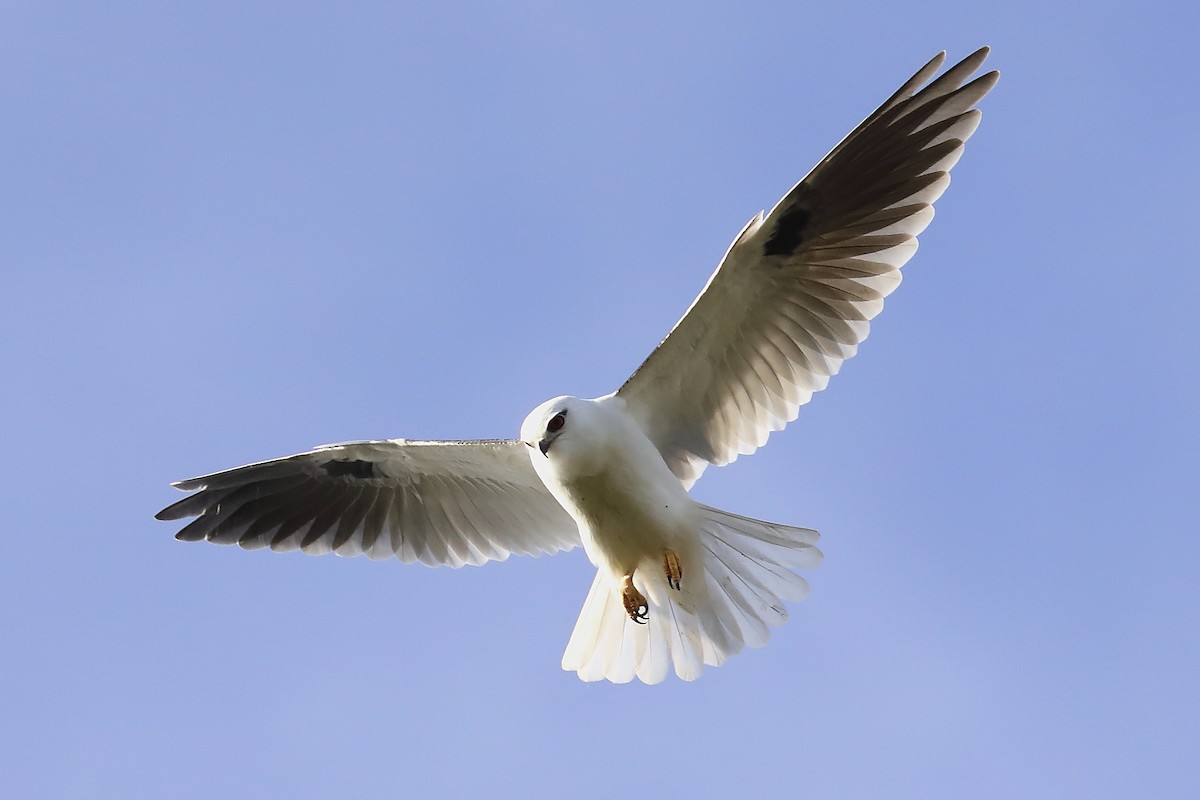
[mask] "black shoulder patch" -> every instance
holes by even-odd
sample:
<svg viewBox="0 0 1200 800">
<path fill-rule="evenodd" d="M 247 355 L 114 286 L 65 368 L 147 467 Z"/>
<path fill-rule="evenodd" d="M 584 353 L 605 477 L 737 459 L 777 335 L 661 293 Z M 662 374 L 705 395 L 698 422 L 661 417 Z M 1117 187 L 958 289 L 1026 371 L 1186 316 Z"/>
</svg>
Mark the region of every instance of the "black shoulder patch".
<svg viewBox="0 0 1200 800">
<path fill-rule="evenodd" d="M 804 207 L 796 205 L 786 211 L 780 218 L 770 236 L 763 247 L 763 256 L 791 255 L 797 249 L 804 240 L 805 229 L 811 217 L 810 212 Z"/>
<path fill-rule="evenodd" d="M 378 477 L 374 462 L 358 460 L 335 460 L 326 462 L 320 465 L 330 477 L 344 477 L 358 479 L 368 479 Z"/>
</svg>

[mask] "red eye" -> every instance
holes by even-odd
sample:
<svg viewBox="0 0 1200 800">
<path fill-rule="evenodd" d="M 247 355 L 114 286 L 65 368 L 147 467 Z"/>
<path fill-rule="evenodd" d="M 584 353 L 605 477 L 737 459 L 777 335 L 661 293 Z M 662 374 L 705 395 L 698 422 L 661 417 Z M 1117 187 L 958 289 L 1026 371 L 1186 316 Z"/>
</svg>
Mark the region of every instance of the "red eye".
<svg viewBox="0 0 1200 800">
<path fill-rule="evenodd" d="M 547 425 L 547 431 L 553 433 L 557 432 L 562 429 L 565 423 L 565 413 L 559 413 L 550 419 Z"/>
</svg>

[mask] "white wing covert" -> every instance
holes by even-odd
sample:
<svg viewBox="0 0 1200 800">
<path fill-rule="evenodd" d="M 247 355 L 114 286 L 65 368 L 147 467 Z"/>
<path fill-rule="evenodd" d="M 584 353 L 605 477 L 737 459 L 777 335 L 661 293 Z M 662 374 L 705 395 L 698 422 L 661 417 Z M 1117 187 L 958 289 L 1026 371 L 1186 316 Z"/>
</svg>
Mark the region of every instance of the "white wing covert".
<svg viewBox="0 0 1200 800">
<path fill-rule="evenodd" d="M 175 483 L 178 489 L 196 492 L 156 514 L 160 521 L 198 516 L 177 534 L 177 539 L 239 545 L 247 549 L 300 550 L 311 554 L 366 555 L 373 559 L 397 558 L 404 562 L 457 566 L 506 559 L 511 553 L 534 555 L 570 549 L 580 544 L 577 526 L 539 480 L 530 463 L 525 446 L 515 440 L 445 441 L 411 441 L 401 439 L 354 442 L 325 446 L 297 455 L 257 463 Z"/>
<path fill-rule="evenodd" d="M 888 294 L 901 282 L 900 269 L 917 250 L 917 236 L 932 221 L 932 204 L 949 185 L 949 173 L 982 116 L 974 106 L 996 84 L 997 71 L 964 83 L 982 64 L 989 50 L 984 47 L 917 92 L 938 71 L 946 54 L 936 56 L 852 132 L 766 215 L 759 214 L 740 233 L 698 297 L 674 328 L 618 392 L 678 478 L 689 488 L 709 464 L 723 465 L 762 446 L 771 432 L 782 429 L 858 348 Z"/>
</svg>

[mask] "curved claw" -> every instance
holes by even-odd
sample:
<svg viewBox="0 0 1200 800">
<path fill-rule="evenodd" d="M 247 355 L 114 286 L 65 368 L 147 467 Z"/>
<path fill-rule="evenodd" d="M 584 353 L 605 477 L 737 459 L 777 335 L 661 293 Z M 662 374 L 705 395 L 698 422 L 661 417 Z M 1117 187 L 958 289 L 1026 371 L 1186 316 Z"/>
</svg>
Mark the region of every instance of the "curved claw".
<svg viewBox="0 0 1200 800">
<path fill-rule="evenodd" d="M 683 574 L 682 565 L 678 555 L 673 550 L 667 549 L 663 551 L 663 567 L 668 586 L 676 591 L 681 590 L 681 581 Z"/>
<path fill-rule="evenodd" d="M 621 590 L 623 605 L 629 617 L 637 624 L 646 624 L 649 616 L 647 598 L 634 586 L 631 574 L 623 577 L 621 584 Z"/>
</svg>

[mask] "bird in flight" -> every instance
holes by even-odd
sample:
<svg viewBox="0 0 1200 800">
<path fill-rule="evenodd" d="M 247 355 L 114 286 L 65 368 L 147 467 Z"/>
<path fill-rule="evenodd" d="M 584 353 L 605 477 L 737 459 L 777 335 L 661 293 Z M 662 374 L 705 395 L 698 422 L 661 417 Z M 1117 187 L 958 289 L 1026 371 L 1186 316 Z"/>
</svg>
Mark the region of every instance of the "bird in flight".
<svg viewBox="0 0 1200 800">
<path fill-rule="evenodd" d="M 469 441 L 372 440 L 343 443 L 177 482 L 174 486 L 191 494 L 156 514 L 161 521 L 196 517 L 176 535 L 181 540 L 385 559 L 455 566 L 582 548 L 597 570 L 561 664 L 585 681 L 660 683 L 670 671 L 689 681 L 748 646 L 760 646 L 787 617 L 785 601 L 800 601 L 808 592 L 807 582 L 794 571 L 820 563 L 816 531 L 740 516 L 693 501 L 688 492 L 709 464 L 724 465 L 755 450 L 791 420 L 857 350 L 909 260 L 982 113 L 975 107 L 999 79 L 995 70 L 972 79 L 988 55 L 985 47 L 935 78 L 946 54 L 935 56 L 840 143 L 768 213 L 758 213 L 738 234 L 701 293 L 658 347 L 617 391 L 598 398 L 555 397 L 534 409 L 523 422 L 519 438 Z"/>
</svg>

